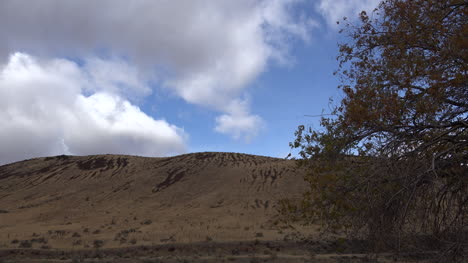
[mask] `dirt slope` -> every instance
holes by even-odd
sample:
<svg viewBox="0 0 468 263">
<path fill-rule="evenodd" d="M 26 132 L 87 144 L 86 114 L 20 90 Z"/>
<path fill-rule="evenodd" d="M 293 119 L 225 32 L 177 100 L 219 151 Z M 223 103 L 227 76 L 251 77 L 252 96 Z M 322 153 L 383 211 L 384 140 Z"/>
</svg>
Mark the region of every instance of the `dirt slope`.
<svg viewBox="0 0 468 263">
<path fill-rule="evenodd" d="M 256 240 L 283 240 L 288 230 L 281 230 L 275 223 L 277 201 L 282 198 L 297 198 L 304 190 L 303 173 L 296 168 L 293 161 L 281 159 L 234 153 L 219 153 L 205 152 L 166 158 L 147 158 L 130 156 L 106 155 L 78 157 L 64 156 L 41 158 L 0 166 L 0 248 L 32 247 L 55 248 L 120 247 L 173 243 L 249 241 Z"/>
</svg>

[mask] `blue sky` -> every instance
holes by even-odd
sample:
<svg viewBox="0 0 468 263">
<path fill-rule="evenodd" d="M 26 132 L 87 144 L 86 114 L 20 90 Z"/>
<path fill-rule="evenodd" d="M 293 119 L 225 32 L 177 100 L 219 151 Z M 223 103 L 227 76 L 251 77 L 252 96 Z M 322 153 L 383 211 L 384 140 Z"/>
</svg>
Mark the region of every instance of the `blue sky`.
<svg viewBox="0 0 468 263">
<path fill-rule="evenodd" d="M 309 117 L 303 115 L 316 115 L 328 110 L 329 98 L 334 97 L 339 98 L 339 93 L 337 89 L 338 81 L 333 72 L 337 67 L 336 57 L 337 53 L 336 36 L 323 36 L 323 39 L 317 39 L 308 44 L 298 43 L 294 46 L 291 54 L 296 60 L 295 64 L 289 67 L 273 66 L 266 72 L 262 74 L 247 88 L 251 99 L 251 111 L 261 116 L 265 123 L 265 127 L 260 131 L 259 135 L 247 143 L 242 140 L 237 140 L 216 132 L 212 128 L 216 113 L 199 107 L 195 108 L 178 99 L 166 101 L 167 105 L 162 111 L 163 116 L 190 132 L 190 152 L 207 151 L 231 151 L 279 157 L 285 157 L 290 151 L 288 143 L 294 139 L 294 132 L 298 125 L 305 124 L 318 128 L 318 118 Z M 203 124 L 199 125 L 201 119 Z"/>
<path fill-rule="evenodd" d="M 318 128 L 318 118 L 305 117 L 328 111 L 329 97 L 339 100 L 338 81 L 333 72 L 337 67 L 337 43 L 340 39 L 335 21 L 345 16 L 352 20 L 360 10 L 372 10 L 377 4 L 378 0 L 259 0 L 219 1 L 198 0 L 160 1 L 139 0 L 127 1 L 63 1 L 55 0 L 29 1 L 5 0 L 0 3 L 0 86 L 0 164 L 36 157 L 63 154 L 83 155 L 112 153 L 151 156 L 167 156 L 189 152 L 210 151 L 229 151 L 280 157 L 285 157 L 290 151 L 288 143 L 293 140 L 296 127 L 302 123 Z"/>
</svg>

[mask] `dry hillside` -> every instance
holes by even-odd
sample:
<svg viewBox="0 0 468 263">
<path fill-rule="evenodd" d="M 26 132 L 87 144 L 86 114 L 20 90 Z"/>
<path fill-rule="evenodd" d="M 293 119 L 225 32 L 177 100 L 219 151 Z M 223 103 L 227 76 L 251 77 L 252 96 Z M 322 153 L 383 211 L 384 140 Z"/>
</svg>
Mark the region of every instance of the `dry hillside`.
<svg viewBox="0 0 468 263">
<path fill-rule="evenodd" d="M 166 158 L 149 158 L 115 155 L 79 156 L 62 156 L 39 158 L 0 166 L 0 263 L 89 262 L 101 263 L 154 262 L 282 262 L 360 262 L 367 260 L 364 251 L 366 245 L 359 240 L 348 240 L 344 242 L 318 236 L 317 226 L 289 228 L 278 222 L 278 199 L 300 197 L 306 186 L 302 178 L 304 173 L 290 160 L 234 153 L 221 153 L 205 152 Z M 394 255 L 386 255 L 377 262 L 394 262 Z"/>
<path fill-rule="evenodd" d="M 84 248 L 96 246 L 111 247 L 122 247 L 138 245 L 152 245 L 166 243 L 188 243 L 202 241 L 215 241 L 282 240 L 286 234 L 276 226 L 277 200 L 299 196 L 304 189 L 304 182 L 293 161 L 267 157 L 233 153 L 219 153 L 205 152 L 166 158 L 147 158 L 130 156 L 106 155 L 78 157 L 72 156 L 59 156 L 33 159 L 0 167 L 0 246 L 6 248 L 27 247 L 26 239 L 34 247 L 71 248 Z"/>
</svg>

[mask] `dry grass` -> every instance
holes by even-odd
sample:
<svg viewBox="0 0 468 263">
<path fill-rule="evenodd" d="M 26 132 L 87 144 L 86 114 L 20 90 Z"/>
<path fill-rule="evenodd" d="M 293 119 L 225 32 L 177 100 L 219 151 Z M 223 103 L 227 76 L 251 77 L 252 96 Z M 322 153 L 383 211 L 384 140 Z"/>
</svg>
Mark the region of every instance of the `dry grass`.
<svg viewBox="0 0 468 263">
<path fill-rule="evenodd" d="M 318 253 L 332 252 L 319 246 L 307 247 L 295 243 L 302 235 L 317 237 L 317 226 L 286 228 L 277 223 L 277 201 L 284 198 L 300 198 L 306 187 L 303 181 L 303 172 L 296 168 L 294 161 L 267 157 L 232 153 L 196 153 L 167 158 L 150 158 L 110 155 L 77 157 L 61 156 L 34 159 L 0 167 L 0 209 L 0 225 L 0 257 L 18 263 L 22 256 L 37 259 L 52 258 L 58 262 L 70 262 L 86 258 L 86 262 L 104 262 L 105 258 L 112 257 L 114 262 L 157 262 L 162 259 L 166 262 L 246 262 L 262 261 L 275 262 L 311 262 L 311 248 Z"/>
</svg>

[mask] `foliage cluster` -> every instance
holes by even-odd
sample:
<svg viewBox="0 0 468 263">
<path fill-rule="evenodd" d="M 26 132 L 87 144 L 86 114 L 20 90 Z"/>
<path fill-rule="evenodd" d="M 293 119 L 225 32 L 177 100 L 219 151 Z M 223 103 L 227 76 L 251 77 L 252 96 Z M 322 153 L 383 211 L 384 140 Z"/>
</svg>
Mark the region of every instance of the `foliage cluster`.
<svg viewBox="0 0 468 263">
<path fill-rule="evenodd" d="M 333 110 L 331 117 L 323 116 L 321 122 L 322 129 L 316 130 L 300 126 L 296 132 L 296 139 L 290 146 L 300 150 L 300 164 L 309 168 L 310 173 L 305 178 L 310 187 L 300 204 L 289 203 L 287 208 L 295 218 L 311 223 L 320 222 L 330 230 L 345 230 L 354 237 L 362 235 L 374 244 L 374 249 L 391 248 L 401 250 L 417 243 L 413 238 L 425 236 L 437 243 L 436 249 L 444 250 L 445 255 L 456 258 L 464 254 L 468 239 L 466 223 L 468 202 L 467 187 L 468 179 L 468 94 L 467 69 L 468 61 L 468 1 L 462 0 L 385 0 L 370 15 L 362 11 L 358 25 L 344 20 L 343 32 L 347 37 L 344 43 L 339 44 L 339 68 L 335 74 L 340 77 L 344 98 Z"/>
</svg>

